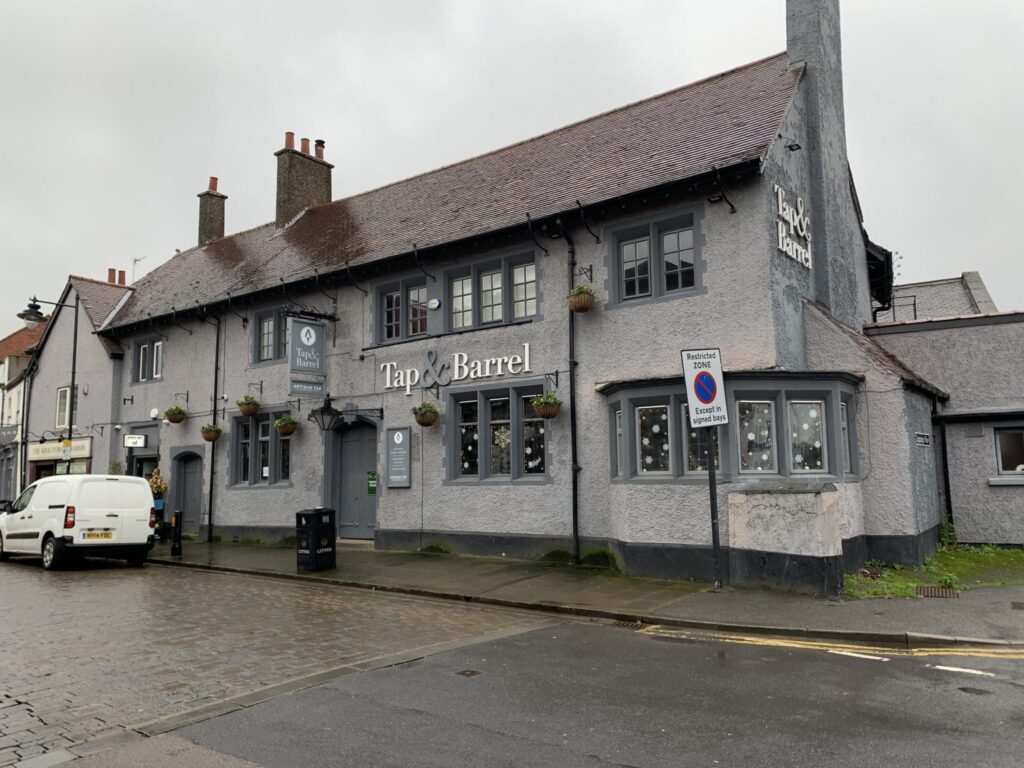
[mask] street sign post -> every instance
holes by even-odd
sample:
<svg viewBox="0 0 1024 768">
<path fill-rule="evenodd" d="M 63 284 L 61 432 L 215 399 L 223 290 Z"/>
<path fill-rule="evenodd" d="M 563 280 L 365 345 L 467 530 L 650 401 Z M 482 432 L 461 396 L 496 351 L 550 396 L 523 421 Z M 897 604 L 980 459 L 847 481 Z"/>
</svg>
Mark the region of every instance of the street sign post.
<svg viewBox="0 0 1024 768">
<path fill-rule="evenodd" d="M 706 435 L 705 446 L 708 471 L 712 535 L 715 589 L 720 590 L 722 586 L 716 469 L 717 443 L 717 426 L 729 424 L 721 362 L 721 353 L 718 348 L 711 349 L 684 350 L 680 352 L 686 388 L 690 426 L 695 429 L 704 429 Z"/>
</svg>

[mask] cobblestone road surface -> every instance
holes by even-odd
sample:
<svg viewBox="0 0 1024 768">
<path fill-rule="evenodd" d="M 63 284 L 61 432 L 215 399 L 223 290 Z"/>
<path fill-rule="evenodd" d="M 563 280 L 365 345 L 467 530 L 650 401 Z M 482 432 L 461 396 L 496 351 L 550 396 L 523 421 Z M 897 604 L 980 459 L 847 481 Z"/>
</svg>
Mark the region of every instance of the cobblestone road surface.
<svg viewBox="0 0 1024 768">
<path fill-rule="evenodd" d="M 458 641 L 498 631 L 541 626 L 545 620 L 514 612 L 280 580 L 153 566 L 138 570 L 106 563 L 65 572 L 44 572 L 35 560 L 0 563 L 0 768 L 35 755 L 109 737 L 143 723 L 343 665 L 444 642 Z"/>
</svg>

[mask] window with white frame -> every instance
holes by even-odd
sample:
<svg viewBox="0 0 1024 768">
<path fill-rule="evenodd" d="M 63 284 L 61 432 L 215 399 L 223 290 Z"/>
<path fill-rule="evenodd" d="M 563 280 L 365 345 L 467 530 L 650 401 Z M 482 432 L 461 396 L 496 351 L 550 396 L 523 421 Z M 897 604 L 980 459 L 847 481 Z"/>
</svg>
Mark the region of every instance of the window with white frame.
<svg viewBox="0 0 1024 768">
<path fill-rule="evenodd" d="M 617 409 L 614 413 L 615 447 L 615 457 L 614 466 L 617 475 L 621 477 L 626 476 L 626 461 L 623 420 L 623 413 L 621 409 Z"/>
<path fill-rule="evenodd" d="M 259 413 L 251 417 L 238 416 L 235 420 L 232 432 L 233 437 L 231 464 L 232 482 L 237 485 L 273 484 L 290 480 L 291 468 L 291 446 L 290 437 L 280 435 L 272 424 L 283 413 Z"/>
<path fill-rule="evenodd" d="M 134 363 L 132 371 L 132 381 L 138 383 L 161 379 L 163 371 L 163 341 L 153 338 L 136 341 L 134 348 Z"/>
<path fill-rule="evenodd" d="M 512 270 L 513 300 L 513 318 L 520 319 L 536 315 L 537 304 L 536 266 L 532 263 L 515 265 Z"/>
<path fill-rule="evenodd" d="M 772 473 L 777 472 L 775 437 L 775 401 L 759 400 L 737 400 L 737 420 L 739 455 L 739 472 L 744 473 Z"/>
<path fill-rule="evenodd" d="M 408 287 L 408 336 L 415 336 L 427 333 L 427 290 L 425 285 Z"/>
<path fill-rule="evenodd" d="M 57 399 L 56 406 L 55 429 L 67 429 L 71 424 L 71 420 L 72 398 L 70 397 L 71 387 L 62 387 L 57 390 L 56 397 Z M 77 416 L 77 400 L 78 388 L 76 385 L 75 390 L 74 404 L 76 418 Z"/>
<path fill-rule="evenodd" d="M 542 391 L 540 386 L 526 386 L 457 394 L 452 396 L 450 411 L 453 415 L 455 430 L 449 450 L 454 459 L 450 474 L 453 479 L 475 479 L 514 480 L 527 477 L 544 477 L 547 468 L 545 423 L 532 406 L 531 399 Z"/>
<path fill-rule="evenodd" d="M 500 271 L 493 271 L 480 274 L 480 293 L 481 299 L 480 303 L 481 323 L 486 324 L 500 322 L 503 318 L 502 306 L 503 302 L 502 285 L 502 276 Z"/>
<path fill-rule="evenodd" d="M 620 253 L 622 277 L 622 298 L 627 299 L 649 296 L 651 292 L 650 281 L 650 265 L 649 242 L 648 238 L 644 238 L 620 243 Z"/>
<path fill-rule="evenodd" d="M 388 292 L 383 296 L 384 302 L 384 319 L 383 323 L 384 337 L 387 340 L 396 339 L 401 337 L 402 327 L 401 308 L 402 304 L 400 291 Z"/>
<path fill-rule="evenodd" d="M 472 327 L 473 323 L 473 286 L 471 277 L 462 277 L 451 280 L 451 323 L 452 329 L 462 329 Z"/>
<path fill-rule="evenodd" d="M 1011 429 L 999 429 L 995 431 L 997 446 L 998 474 L 1024 475 L 1024 428 L 1015 428 Z"/>
</svg>

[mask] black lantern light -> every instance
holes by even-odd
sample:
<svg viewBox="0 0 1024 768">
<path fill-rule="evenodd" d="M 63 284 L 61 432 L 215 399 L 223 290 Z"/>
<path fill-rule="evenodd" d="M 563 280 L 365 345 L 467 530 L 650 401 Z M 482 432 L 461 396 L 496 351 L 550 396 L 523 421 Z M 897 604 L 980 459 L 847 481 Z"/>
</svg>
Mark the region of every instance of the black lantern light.
<svg viewBox="0 0 1024 768">
<path fill-rule="evenodd" d="M 332 406 L 332 397 L 328 394 L 325 398 L 323 406 L 312 410 L 307 419 L 317 424 L 321 431 L 326 432 L 333 430 L 342 414 Z"/>
<path fill-rule="evenodd" d="M 39 323 L 43 321 L 44 317 L 41 312 L 41 307 L 37 300 L 34 296 L 29 302 L 25 310 L 17 314 L 18 318 L 29 323 Z"/>
</svg>

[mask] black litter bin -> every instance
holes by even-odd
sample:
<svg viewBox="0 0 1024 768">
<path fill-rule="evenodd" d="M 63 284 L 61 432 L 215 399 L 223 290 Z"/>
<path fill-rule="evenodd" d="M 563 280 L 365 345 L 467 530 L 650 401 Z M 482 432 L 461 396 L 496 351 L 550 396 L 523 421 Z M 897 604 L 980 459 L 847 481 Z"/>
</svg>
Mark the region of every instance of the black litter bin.
<svg viewBox="0 0 1024 768">
<path fill-rule="evenodd" d="M 336 535 L 335 510 L 322 508 L 302 510 L 296 514 L 296 537 L 297 571 L 312 572 L 336 569 Z"/>
</svg>

